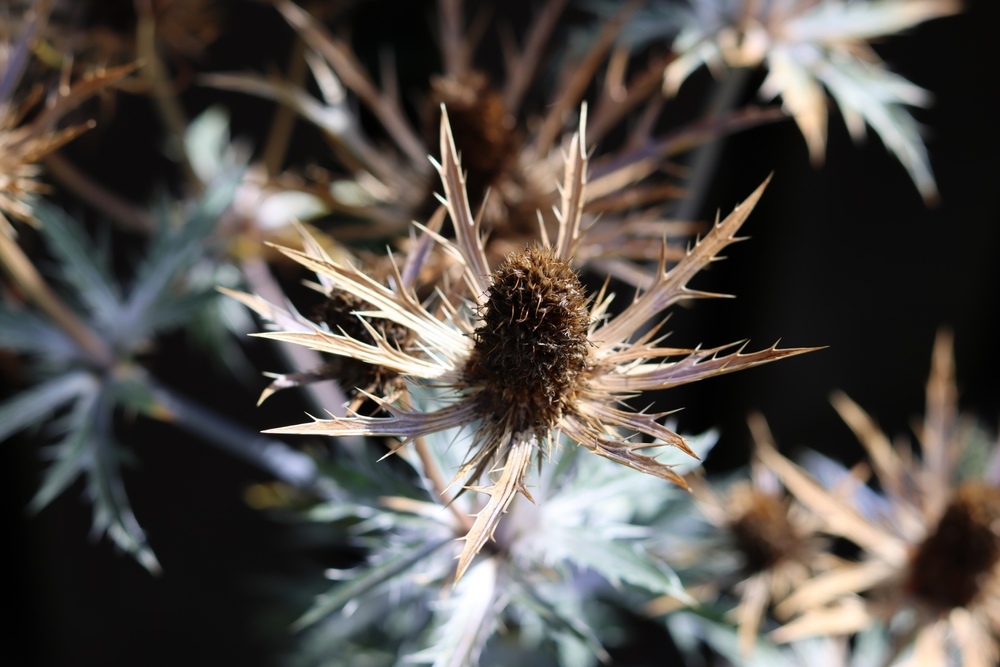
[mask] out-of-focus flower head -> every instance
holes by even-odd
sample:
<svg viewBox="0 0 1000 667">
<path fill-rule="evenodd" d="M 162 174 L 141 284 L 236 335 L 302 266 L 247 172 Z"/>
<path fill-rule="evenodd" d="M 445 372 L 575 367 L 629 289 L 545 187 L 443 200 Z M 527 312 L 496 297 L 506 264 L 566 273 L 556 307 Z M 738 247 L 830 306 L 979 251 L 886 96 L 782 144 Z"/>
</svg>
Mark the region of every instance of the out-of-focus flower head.
<svg viewBox="0 0 1000 667">
<path fill-rule="evenodd" d="M 850 540 L 862 548 L 862 560 L 822 575 L 803 585 L 779 606 L 780 611 L 799 616 L 771 634 L 779 642 L 822 634 L 850 634 L 881 623 L 893 633 L 895 664 L 990 666 L 1000 660 L 1000 451 L 958 410 L 951 335 L 940 334 L 935 345 L 927 394 L 926 414 L 917 432 L 922 451 L 919 457 L 903 442 L 891 442 L 863 410 L 844 395 L 834 395 L 834 405 L 863 444 L 882 492 L 875 492 L 846 470 L 835 471 L 828 489 L 769 447 L 762 449 L 764 459 L 799 500 L 822 518 L 825 531 Z"/>
<path fill-rule="evenodd" d="M 10 20 L 9 26 L 20 31 L 0 35 L 0 232 L 12 238 L 15 233 L 8 217 L 25 222 L 33 222 L 32 201 L 37 194 L 46 190 L 45 184 L 40 180 L 42 159 L 91 127 L 93 122 L 86 122 L 63 128 L 58 127 L 60 120 L 85 100 L 119 80 L 135 68 L 131 65 L 109 70 L 88 71 L 78 79 L 70 80 L 68 71 L 52 90 L 39 82 L 25 90 L 24 75 L 33 66 L 35 43 L 47 24 L 50 7 L 45 2 L 38 2 Z"/>
<path fill-rule="evenodd" d="M 739 596 L 739 604 L 734 613 L 738 628 L 740 654 L 748 657 L 754 646 L 763 620 L 771 605 L 781 601 L 817 573 L 832 568 L 838 560 L 826 552 L 827 541 L 818 536 L 818 521 L 796 501 L 788 496 L 777 477 L 755 456 L 751 461 L 749 481 L 733 483 L 724 496 L 717 495 L 708 484 L 701 481 L 693 489 L 704 516 L 729 539 L 728 547 L 742 557 L 740 579 L 734 587 Z M 761 416 L 754 416 L 751 421 L 755 440 L 766 442 L 770 440 L 769 429 Z"/>
<path fill-rule="evenodd" d="M 749 466 L 749 481 L 742 475 L 735 481 L 707 480 L 694 473 L 687 478 L 701 519 L 693 525 L 688 517 L 679 517 L 683 523 L 660 525 L 661 543 L 659 549 L 682 575 L 692 595 L 708 608 L 715 608 L 728 593 L 735 594 L 739 604 L 726 616 L 736 623 L 737 651 L 742 661 L 753 655 L 764 620 L 771 608 L 816 574 L 837 566 L 840 560 L 827 552 L 829 540 L 819 534 L 820 522 L 788 493 L 774 474 L 754 455 Z M 680 606 L 677 600 L 664 596 L 648 604 L 647 614 L 658 615 L 675 612 Z M 764 418 L 756 414 L 750 421 L 755 440 L 768 442 L 771 437 Z"/>
<path fill-rule="evenodd" d="M 647 38 L 657 34 L 676 33 L 672 49 L 679 55 L 664 69 L 664 92 L 673 95 L 690 74 L 705 64 L 716 72 L 725 66 L 743 68 L 764 65 L 768 72 L 760 91 L 764 97 L 781 97 L 784 109 L 793 116 L 806 141 L 813 163 L 823 160 L 827 136 L 828 92 L 838 106 L 853 139 L 864 139 L 866 123 L 901 162 L 925 200 L 936 200 L 937 191 L 919 126 L 906 107 L 928 105 L 930 94 L 887 68 L 868 41 L 902 31 L 925 21 L 960 11 L 959 0 L 700 0 L 685 7 L 654 5 L 642 14 L 637 37 Z"/>
<path fill-rule="evenodd" d="M 470 203 L 474 210 L 481 209 L 489 267 L 495 267 L 507 254 L 537 239 L 538 211 L 551 211 L 561 200 L 556 187 L 564 160 L 561 150 L 575 126 L 575 113 L 606 61 L 608 70 L 590 106 L 587 152 L 594 152 L 582 223 L 589 230 L 572 261 L 646 289 L 655 279 L 644 265 L 658 261 L 662 237 L 670 239 L 668 259 L 675 262 L 684 252 L 682 243 L 700 229 L 695 223 L 668 219 L 664 209 L 683 192 L 665 159 L 710 138 L 775 116 L 746 109 L 662 136 L 652 136 L 662 100 L 656 95 L 664 60 L 656 60 L 627 79 L 628 55 L 624 51 L 611 53 L 629 10 L 620 8 L 560 71 L 536 112 L 524 102 L 547 56 L 547 43 L 567 2 L 552 0 L 542 5 L 519 46 L 508 40 L 503 81 L 496 81 L 472 64 L 480 24 L 466 25 L 462 2 L 439 2 L 442 72 L 429 80 L 419 122 L 403 106 L 394 68 L 386 61 L 379 81 L 365 68 L 347 40 L 329 30 L 316 18 L 288 0 L 274 4 L 307 45 L 304 56 L 321 95 L 316 99 L 297 82 L 245 73 L 203 75 L 203 83 L 275 99 L 321 129 L 330 143 L 338 166 L 329 173 L 310 170 L 327 187 L 326 206 L 342 219 L 334 233 L 341 240 L 404 237 L 412 220 L 426 220 L 436 208 L 434 177 L 425 156 L 436 155 L 441 104 L 448 108 L 455 144 L 463 160 Z M 614 131 L 619 150 L 593 150 Z M 375 132 L 360 109 L 378 123 Z M 623 129 L 625 117 L 638 118 Z M 549 233 L 556 233 L 551 219 L 547 220 Z"/>
</svg>

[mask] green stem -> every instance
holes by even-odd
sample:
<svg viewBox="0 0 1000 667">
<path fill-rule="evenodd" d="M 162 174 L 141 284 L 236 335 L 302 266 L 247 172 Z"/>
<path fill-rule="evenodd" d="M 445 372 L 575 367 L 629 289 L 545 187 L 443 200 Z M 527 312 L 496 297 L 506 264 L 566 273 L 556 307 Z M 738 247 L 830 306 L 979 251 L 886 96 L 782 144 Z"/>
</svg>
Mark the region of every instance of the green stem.
<svg viewBox="0 0 1000 667">
<path fill-rule="evenodd" d="M 167 133 L 167 147 L 170 157 L 177 161 L 189 185 L 195 193 L 200 193 L 204 187 L 191 165 L 184 142 L 184 137 L 187 127 L 187 120 L 182 106 L 171 88 L 166 68 L 156 49 L 156 26 L 153 8 L 150 0 L 139 0 L 136 4 L 139 17 L 136 33 L 137 50 L 144 63 L 142 71 L 151 90 L 151 95 Z"/>
<path fill-rule="evenodd" d="M 92 363 L 99 368 L 108 368 L 114 363 L 114 356 L 110 347 L 71 310 L 67 307 L 51 289 L 25 253 L 15 241 L 0 232 L 0 266 L 23 291 L 31 301 L 76 342 Z"/>
<path fill-rule="evenodd" d="M 694 155 L 691 164 L 691 174 L 688 180 L 688 195 L 683 199 L 675 216 L 678 220 L 694 220 L 700 218 L 706 196 L 717 171 L 724 144 L 723 139 L 704 143 Z M 739 102 L 744 93 L 748 81 L 754 70 L 750 68 L 738 68 L 729 70 L 721 85 L 717 86 L 709 103 L 706 117 L 715 118 L 734 108 Z"/>
<path fill-rule="evenodd" d="M 312 493 L 323 499 L 332 499 L 340 497 L 339 489 L 330 479 L 322 475 L 316 463 L 312 458 L 281 441 L 253 431 L 218 414 L 148 378 L 147 383 L 159 409 L 154 415 L 203 438 L 223 450 L 271 474 L 276 478 L 300 490 Z"/>
<path fill-rule="evenodd" d="M 447 494 L 447 484 L 439 468 L 430 453 L 425 438 L 417 437 L 413 441 L 414 448 L 420 461 L 424 475 L 440 498 L 441 502 L 447 506 L 456 518 L 460 527 L 466 532 L 472 529 L 473 523 L 472 518 L 454 503 L 455 496 Z"/>
<path fill-rule="evenodd" d="M 123 228 L 145 235 L 151 235 L 156 231 L 157 223 L 152 215 L 125 200 L 95 181 L 59 153 L 51 153 L 43 159 L 48 172 L 82 200 L 108 216 Z"/>
</svg>

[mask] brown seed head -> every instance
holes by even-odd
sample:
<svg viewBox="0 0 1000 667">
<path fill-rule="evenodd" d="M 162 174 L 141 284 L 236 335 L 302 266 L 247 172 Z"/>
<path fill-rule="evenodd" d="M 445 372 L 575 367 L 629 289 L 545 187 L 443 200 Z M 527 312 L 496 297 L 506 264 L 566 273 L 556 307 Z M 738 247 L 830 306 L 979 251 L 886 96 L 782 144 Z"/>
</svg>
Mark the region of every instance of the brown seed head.
<svg viewBox="0 0 1000 667">
<path fill-rule="evenodd" d="M 523 251 L 510 254 L 492 274 L 488 300 L 481 314 L 482 324 L 475 331 L 475 347 L 466 369 L 468 384 L 481 387 L 476 397 L 484 419 L 493 420 L 500 432 L 516 433 L 531 429 L 541 436 L 547 436 L 573 401 L 581 376 L 587 368 L 589 314 L 584 289 L 572 268 L 549 248 L 530 247 Z"/>
<path fill-rule="evenodd" d="M 356 340 L 369 344 L 375 344 L 374 338 L 356 314 L 360 311 L 372 310 L 372 305 L 345 291 L 334 289 L 314 311 L 314 320 L 326 323 L 333 333 L 343 333 Z M 381 393 L 398 377 L 395 372 L 354 358 L 343 356 L 337 358 L 315 373 L 324 378 L 337 379 L 343 389 L 353 395 L 360 389 Z M 391 346 L 403 348 L 410 337 L 410 330 L 392 321 L 381 318 L 364 318 Z"/>
<path fill-rule="evenodd" d="M 484 74 L 473 71 L 458 79 L 435 76 L 431 81 L 432 92 L 429 119 L 426 132 L 427 146 L 435 146 L 439 141 L 441 105 L 447 107 L 453 135 L 465 169 L 468 194 L 473 207 L 478 207 L 486 190 L 494 184 L 499 175 L 510 166 L 517 147 L 514 135 L 507 122 L 508 115 L 499 92 L 493 88 Z"/>
<path fill-rule="evenodd" d="M 741 512 L 729 526 L 738 549 L 745 559 L 745 568 L 748 573 L 754 573 L 770 569 L 781 561 L 797 559 L 802 550 L 803 538 L 791 523 L 788 516 L 789 508 L 787 500 L 760 491 L 747 489 L 742 493 L 736 493 L 731 499 L 732 503 L 741 507 Z"/>
<path fill-rule="evenodd" d="M 942 613 L 958 607 L 966 607 L 974 603 L 1000 560 L 1000 536 L 997 532 L 997 526 L 1000 521 L 1000 489 L 977 482 L 968 482 L 959 487 L 934 530 L 916 550 L 912 557 L 906 587 L 908 592 Z"/>
</svg>

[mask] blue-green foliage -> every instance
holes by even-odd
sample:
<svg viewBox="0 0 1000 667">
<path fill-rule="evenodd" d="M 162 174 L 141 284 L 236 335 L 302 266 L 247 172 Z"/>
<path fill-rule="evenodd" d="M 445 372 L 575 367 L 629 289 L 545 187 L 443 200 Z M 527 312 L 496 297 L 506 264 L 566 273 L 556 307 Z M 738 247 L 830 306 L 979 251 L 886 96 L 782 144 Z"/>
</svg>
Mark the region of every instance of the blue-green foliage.
<svg viewBox="0 0 1000 667">
<path fill-rule="evenodd" d="M 128 286 L 119 285 L 108 268 L 107 248 L 88 239 L 81 224 L 50 204 L 39 202 L 34 209 L 47 247 L 56 261 L 52 272 L 66 300 L 111 353 L 113 361 L 94 359 L 53 322 L 6 302 L 0 304 L 0 346 L 24 354 L 35 361 L 36 384 L 0 404 L 0 441 L 28 427 L 37 427 L 55 444 L 48 450 L 52 462 L 30 506 L 34 512 L 43 508 L 82 475 L 93 507 L 94 532 L 105 534 L 152 572 L 160 567 L 130 506 L 120 472 L 120 465 L 127 460 L 127 450 L 114 440 L 113 419 L 117 407 L 148 414 L 158 409 L 147 383 L 145 370 L 135 363 L 135 357 L 157 333 L 183 325 L 214 295 L 209 290 L 188 290 L 184 273 L 202 256 L 208 238 L 233 198 L 243 173 L 235 170 L 214 182 L 195 207 L 174 226 L 167 224 L 166 210 L 159 217 L 163 222 Z"/>
</svg>

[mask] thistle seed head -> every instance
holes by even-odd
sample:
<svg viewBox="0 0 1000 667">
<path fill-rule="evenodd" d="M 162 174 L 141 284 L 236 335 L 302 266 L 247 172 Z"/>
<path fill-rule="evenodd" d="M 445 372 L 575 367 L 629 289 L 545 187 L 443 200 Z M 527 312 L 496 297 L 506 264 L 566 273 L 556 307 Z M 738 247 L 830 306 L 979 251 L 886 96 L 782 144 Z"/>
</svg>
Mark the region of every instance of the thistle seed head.
<svg viewBox="0 0 1000 667">
<path fill-rule="evenodd" d="M 518 145 L 509 124 L 505 119 L 509 116 L 499 92 L 491 86 L 487 77 L 481 72 L 472 71 L 457 79 L 450 77 L 434 77 L 431 81 L 431 111 L 426 131 L 426 144 L 433 147 L 439 140 L 442 103 L 447 108 L 455 141 L 463 156 L 463 165 L 466 171 L 466 185 L 470 200 L 475 207 L 480 204 L 485 193 L 512 164 Z"/>
<path fill-rule="evenodd" d="M 911 559 L 906 588 L 909 593 L 942 613 L 961 606 L 967 608 L 976 602 L 981 591 L 987 590 L 985 583 L 1000 562 L 1000 536 L 996 530 L 1000 521 L 1000 489 L 977 482 L 967 482 L 959 487 L 943 514 L 936 528 L 917 548 Z"/>
<path fill-rule="evenodd" d="M 345 290 L 333 289 L 327 294 L 327 298 L 317 306 L 313 313 L 314 320 L 327 324 L 332 333 L 341 333 L 367 344 L 376 344 L 375 338 L 356 313 L 373 309 L 372 305 Z M 398 373 L 390 369 L 347 356 L 340 356 L 315 373 L 323 379 L 336 378 L 343 390 L 355 396 L 360 388 L 366 391 L 384 392 L 398 379 Z M 398 349 L 404 348 L 410 337 L 410 330 L 399 324 L 383 318 L 365 317 L 365 321 L 391 346 Z"/>
<path fill-rule="evenodd" d="M 549 433 L 572 403 L 587 365 L 589 350 L 587 336 L 590 320 L 584 288 L 569 263 L 557 257 L 552 249 L 534 246 L 509 255 L 493 273 L 486 303 L 481 312 L 481 324 L 474 332 L 475 346 L 466 368 L 467 382 L 480 388 L 476 398 L 481 414 L 503 432 L 514 433 L 531 430 L 541 437 Z"/>
<path fill-rule="evenodd" d="M 766 182 L 721 220 L 668 271 L 664 251 L 653 283 L 619 313 L 603 322 L 611 297 L 603 294 L 592 306 L 570 263 L 579 247 L 587 185 L 586 114 L 581 114 L 581 130 L 568 146 L 555 236 L 540 232 L 542 243 L 510 254 L 493 271 L 486 252 L 481 217 L 474 216 L 447 114 L 442 112 L 440 162 L 435 161 L 444 192 L 442 202 L 453 224 L 454 241 L 437 232 L 444 214 L 428 225 L 417 243 L 425 249 L 410 256 L 403 267 L 393 265 L 394 285 L 384 285 L 355 267 L 332 260 L 319 248 L 281 251 L 317 272 L 321 279 L 373 305 L 371 310 L 407 328 L 414 344 L 396 347 L 369 321 L 375 344 L 351 335 L 300 327 L 291 314 L 248 294 L 237 297 L 274 321 L 290 321 L 295 330 L 268 333 L 263 336 L 302 344 L 324 352 L 386 367 L 409 382 L 453 389 L 453 403 L 424 411 L 407 405 L 404 386 L 396 396 L 375 396 L 373 402 L 388 415 L 353 414 L 270 431 L 335 435 L 389 435 L 402 439 L 392 452 L 425 435 L 476 423 L 476 438 L 452 481 L 466 480 L 464 488 L 489 495 L 466 534 L 456 570 L 457 581 L 491 537 L 516 494 L 531 499 L 524 477 L 533 459 L 541 463 L 541 444 L 554 445 L 561 434 L 596 454 L 687 488 L 686 481 L 672 466 L 640 451 L 668 445 L 695 456 L 683 438 L 661 423 L 662 413 L 636 412 L 621 404 L 627 397 L 757 365 L 809 350 L 768 348 L 751 354 L 728 346 L 706 349 L 663 348 L 645 326 L 678 301 L 713 295 L 687 288 L 687 282 L 731 243 L 765 188 Z M 419 298 L 410 279 L 418 273 L 433 241 L 462 265 L 463 291 L 474 305 L 468 311 L 439 289 L 440 313 Z"/>
<path fill-rule="evenodd" d="M 729 526 L 737 547 L 745 560 L 745 568 L 748 573 L 755 573 L 770 569 L 781 561 L 797 559 L 801 553 L 804 540 L 789 519 L 789 505 L 788 501 L 760 491 L 754 491 L 748 489 L 745 493 L 737 494 L 733 501 L 743 506 L 743 511 Z"/>
</svg>

